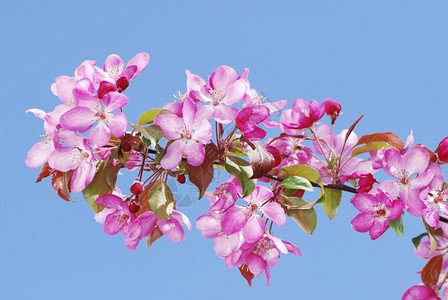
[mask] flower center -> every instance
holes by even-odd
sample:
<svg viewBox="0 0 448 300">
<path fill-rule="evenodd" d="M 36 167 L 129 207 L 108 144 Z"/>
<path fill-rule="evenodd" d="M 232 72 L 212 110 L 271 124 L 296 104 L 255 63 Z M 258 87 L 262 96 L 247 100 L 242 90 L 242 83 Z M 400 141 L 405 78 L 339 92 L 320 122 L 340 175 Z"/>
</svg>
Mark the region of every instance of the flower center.
<svg viewBox="0 0 448 300">
<path fill-rule="evenodd" d="M 302 109 L 302 113 L 306 116 L 305 117 L 309 118 L 310 116 L 310 112 L 308 108 L 304 108 L 306 109 Z"/>
<path fill-rule="evenodd" d="M 107 66 L 107 71 L 112 78 L 114 78 L 118 77 L 119 74 L 121 74 L 124 66 L 123 64 L 118 64 L 120 65 L 111 65 Z"/>
<path fill-rule="evenodd" d="M 186 126 L 182 128 L 181 131 L 180 136 L 181 134 L 181 139 L 191 140 L 192 138 L 192 134 L 193 136 L 192 130 L 190 130 L 189 126 Z"/>
<path fill-rule="evenodd" d="M 213 105 L 215 106 L 219 105 L 221 98 L 222 100 L 223 95 L 223 91 L 221 89 L 218 89 L 210 91 L 210 97 L 212 100 Z"/>
</svg>

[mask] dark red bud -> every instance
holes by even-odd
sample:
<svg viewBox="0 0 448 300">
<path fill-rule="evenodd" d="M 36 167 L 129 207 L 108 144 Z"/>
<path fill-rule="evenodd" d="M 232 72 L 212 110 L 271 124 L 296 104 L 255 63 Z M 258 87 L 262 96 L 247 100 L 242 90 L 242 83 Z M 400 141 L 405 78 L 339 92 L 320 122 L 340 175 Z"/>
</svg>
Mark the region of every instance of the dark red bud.
<svg viewBox="0 0 448 300">
<path fill-rule="evenodd" d="M 106 93 L 107 94 L 108 92 L 112 92 L 116 90 L 115 85 L 109 82 L 104 81 L 102 82 L 101 82 L 99 87 L 98 92 L 97 94 L 99 99 L 102 99 Z"/>
<path fill-rule="evenodd" d="M 139 211 L 140 207 L 140 205 L 136 202 L 134 202 L 130 204 L 129 207 L 129 212 L 132 213 L 137 213 Z"/>
<path fill-rule="evenodd" d="M 269 153 L 273 155 L 274 159 L 274 164 L 273 168 L 274 168 L 280 164 L 282 160 L 281 155 L 280 157 L 280 152 L 277 148 L 270 146 L 266 146 L 266 149 Z"/>
<path fill-rule="evenodd" d="M 448 161 L 448 137 L 447 137 L 441 141 L 436 151 L 438 155 L 439 161 L 442 163 L 447 163 Z"/>
<path fill-rule="evenodd" d="M 121 145 L 121 149 L 126 152 L 132 151 L 131 150 L 131 145 L 128 143 L 126 142 Z"/>
<path fill-rule="evenodd" d="M 185 175 L 183 174 L 176 174 L 175 176 L 177 181 L 182 184 L 184 184 L 186 181 Z"/>
<path fill-rule="evenodd" d="M 119 93 L 120 91 L 120 93 L 127 89 L 129 86 L 129 80 L 125 77 L 120 77 L 116 82 L 116 86 Z"/>
<path fill-rule="evenodd" d="M 143 191 L 143 187 L 141 183 L 142 182 L 136 181 L 135 181 L 131 187 L 130 190 L 131 193 L 135 195 L 139 195 Z"/>
</svg>

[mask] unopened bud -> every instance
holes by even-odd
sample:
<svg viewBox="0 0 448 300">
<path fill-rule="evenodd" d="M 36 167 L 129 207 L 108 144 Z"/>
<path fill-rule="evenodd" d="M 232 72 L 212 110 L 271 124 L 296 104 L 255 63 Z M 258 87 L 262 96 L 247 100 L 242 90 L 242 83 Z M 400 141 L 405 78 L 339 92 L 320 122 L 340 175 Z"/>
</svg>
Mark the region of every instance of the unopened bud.
<svg viewBox="0 0 448 300">
<path fill-rule="evenodd" d="M 97 95 L 99 99 L 102 99 L 106 93 L 107 94 L 108 92 L 112 92 L 116 90 L 115 85 L 109 82 L 104 81 L 102 82 L 101 82 L 99 87 Z"/>
<path fill-rule="evenodd" d="M 117 91 L 121 93 L 129 87 L 129 80 L 125 77 L 120 77 L 116 82 Z"/>
<path fill-rule="evenodd" d="M 135 181 L 132 186 L 131 185 L 130 191 L 132 194 L 137 195 L 141 194 L 143 190 L 143 187 L 140 181 Z"/>
<path fill-rule="evenodd" d="M 441 141 L 436 151 L 438 155 L 439 161 L 443 163 L 448 163 L 448 137 L 447 137 Z"/>
<path fill-rule="evenodd" d="M 321 104 L 324 109 L 325 109 L 325 112 L 332 120 L 333 123 L 336 120 L 340 113 L 341 109 L 341 105 L 337 102 L 336 101 L 329 99 L 327 99 Z"/>
</svg>

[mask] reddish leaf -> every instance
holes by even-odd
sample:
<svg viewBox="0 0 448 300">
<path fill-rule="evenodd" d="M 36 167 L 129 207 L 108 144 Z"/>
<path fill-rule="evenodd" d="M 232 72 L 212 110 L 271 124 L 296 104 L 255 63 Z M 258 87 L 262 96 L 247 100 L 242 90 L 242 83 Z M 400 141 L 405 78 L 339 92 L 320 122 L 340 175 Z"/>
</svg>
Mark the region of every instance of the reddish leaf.
<svg viewBox="0 0 448 300">
<path fill-rule="evenodd" d="M 251 283 L 252 279 L 256 276 L 252 273 L 251 273 L 247 265 L 245 264 L 243 264 L 239 269 L 241 274 L 247 281 L 250 287 L 251 287 Z"/>
<path fill-rule="evenodd" d="M 147 248 L 148 248 L 158 239 L 163 236 L 163 234 L 161 230 L 157 227 L 147 236 Z"/>
<path fill-rule="evenodd" d="M 42 179 L 47 177 L 51 175 L 52 168 L 50 167 L 49 167 L 48 163 L 45 163 L 42 167 L 39 174 L 37 180 L 36 178 L 36 183 L 40 182 Z"/>
<path fill-rule="evenodd" d="M 345 141 L 346 141 L 354 129 L 355 127 L 358 123 L 363 117 L 365 115 L 361 115 L 349 128 L 347 132 L 345 137 Z M 344 144 L 345 146 L 345 143 Z"/>
<path fill-rule="evenodd" d="M 422 270 L 421 273 L 422 282 L 427 286 L 431 287 L 431 288 L 435 287 L 438 281 L 442 267 L 443 258 L 443 254 L 441 254 L 434 257 L 428 261 L 428 262 Z"/>
<path fill-rule="evenodd" d="M 53 188 L 59 196 L 63 199 L 67 201 L 74 202 L 71 198 L 70 191 L 71 193 L 70 186 L 71 179 L 73 172 L 74 171 L 65 172 L 55 171 L 53 174 L 52 180 L 52 184 Z"/>
<path fill-rule="evenodd" d="M 252 141 L 252 145 L 244 144 L 241 149 L 246 153 L 249 159 L 253 171 L 253 175 L 250 179 L 258 178 L 262 177 L 273 169 L 275 163 L 275 159 L 273 155 L 267 151 L 261 142 L 257 141 Z"/>
<path fill-rule="evenodd" d="M 218 157 L 218 150 L 216 146 L 212 143 L 205 145 L 205 158 L 203 163 L 199 166 L 192 166 L 187 164 L 185 169 L 188 173 L 189 180 L 198 187 L 199 191 L 199 197 L 201 198 L 212 180 L 214 175 L 214 169 L 213 165 L 215 161 Z"/>
<path fill-rule="evenodd" d="M 385 142 L 389 144 L 398 150 L 402 150 L 404 148 L 404 144 L 398 136 L 391 132 L 386 132 L 384 133 L 377 133 L 365 135 L 360 138 L 357 144 L 357 145 L 364 144 L 368 144 L 374 142 Z"/>
</svg>

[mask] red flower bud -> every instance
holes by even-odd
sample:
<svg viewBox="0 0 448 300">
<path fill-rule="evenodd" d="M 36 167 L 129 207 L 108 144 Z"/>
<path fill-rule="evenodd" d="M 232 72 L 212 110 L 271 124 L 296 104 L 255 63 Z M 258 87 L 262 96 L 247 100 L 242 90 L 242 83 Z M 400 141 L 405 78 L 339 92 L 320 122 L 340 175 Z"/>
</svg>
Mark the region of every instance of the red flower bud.
<svg viewBox="0 0 448 300">
<path fill-rule="evenodd" d="M 104 95 L 108 93 L 108 92 L 112 92 L 116 90 L 114 84 L 109 82 L 104 81 L 102 82 L 101 82 L 99 87 L 97 95 L 99 99 L 102 99 Z"/>
<path fill-rule="evenodd" d="M 186 181 L 185 175 L 183 174 L 176 174 L 175 176 L 177 181 L 182 184 L 184 184 Z"/>
<path fill-rule="evenodd" d="M 439 161 L 442 163 L 448 163 L 448 137 L 447 137 L 441 141 L 436 151 L 438 155 Z"/>
<path fill-rule="evenodd" d="M 333 123 L 337 118 L 338 117 L 341 110 L 341 105 L 337 102 L 333 100 L 329 99 L 327 99 L 320 105 L 325 109 L 325 113 L 332 119 Z"/>
<path fill-rule="evenodd" d="M 132 213 L 137 213 L 139 211 L 140 207 L 139 203 L 137 202 L 132 202 L 129 206 L 129 212 Z"/>
<path fill-rule="evenodd" d="M 130 189 L 131 193 L 135 195 L 139 195 L 143 191 L 143 187 L 140 181 L 135 181 L 131 187 Z"/>
<path fill-rule="evenodd" d="M 126 142 L 121 145 L 121 149 L 126 152 L 127 152 L 131 151 L 131 147 L 132 148 L 130 144 Z"/>
<path fill-rule="evenodd" d="M 116 85 L 118 92 L 122 92 L 126 89 L 128 88 L 129 84 L 129 80 L 125 77 L 121 77 L 116 81 Z"/>
</svg>

